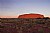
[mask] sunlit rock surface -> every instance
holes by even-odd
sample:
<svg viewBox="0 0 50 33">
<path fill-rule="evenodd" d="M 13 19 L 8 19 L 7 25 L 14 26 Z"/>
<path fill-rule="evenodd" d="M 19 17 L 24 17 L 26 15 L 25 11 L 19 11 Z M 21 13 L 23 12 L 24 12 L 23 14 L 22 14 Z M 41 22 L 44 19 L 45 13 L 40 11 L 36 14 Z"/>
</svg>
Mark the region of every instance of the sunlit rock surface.
<svg viewBox="0 0 50 33">
<path fill-rule="evenodd" d="M 24 15 L 19 15 L 18 19 L 19 18 L 44 18 L 44 16 L 40 14 L 22 14 Z"/>
</svg>

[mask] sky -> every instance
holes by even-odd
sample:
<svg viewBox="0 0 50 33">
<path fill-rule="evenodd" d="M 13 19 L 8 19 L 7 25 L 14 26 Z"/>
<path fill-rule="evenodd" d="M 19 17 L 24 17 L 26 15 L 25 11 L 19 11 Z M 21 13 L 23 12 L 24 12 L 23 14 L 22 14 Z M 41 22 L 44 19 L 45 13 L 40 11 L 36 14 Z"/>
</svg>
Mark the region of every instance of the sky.
<svg viewBox="0 0 50 33">
<path fill-rule="evenodd" d="M 4 17 L 9 18 L 9 17 L 12 18 L 10 17 L 14 18 L 18 17 L 18 15 L 31 13 L 41 14 L 45 16 L 50 17 L 50 0 L 0 0 L 0 17 L 2 18 L 6 18 Z"/>
</svg>

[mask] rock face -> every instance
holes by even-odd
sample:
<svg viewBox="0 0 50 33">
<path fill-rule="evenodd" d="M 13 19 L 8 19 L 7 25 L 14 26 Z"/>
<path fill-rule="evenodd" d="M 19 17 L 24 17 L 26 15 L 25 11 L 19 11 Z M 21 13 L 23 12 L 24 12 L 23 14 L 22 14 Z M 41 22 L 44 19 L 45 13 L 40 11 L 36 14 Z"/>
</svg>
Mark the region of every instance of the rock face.
<svg viewBox="0 0 50 33">
<path fill-rule="evenodd" d="M 40 14 L 25 14 L 23 15 L 19 15 L 18 19 L 19 18 L 44 18 L 44 16 Z"/>
</svg>

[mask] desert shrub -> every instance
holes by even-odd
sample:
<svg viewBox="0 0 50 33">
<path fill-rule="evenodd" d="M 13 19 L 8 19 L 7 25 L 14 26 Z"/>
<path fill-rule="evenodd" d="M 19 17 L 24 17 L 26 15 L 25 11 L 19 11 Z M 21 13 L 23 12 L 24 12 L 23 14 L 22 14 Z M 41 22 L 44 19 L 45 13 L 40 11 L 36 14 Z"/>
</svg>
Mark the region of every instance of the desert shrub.
<svg viewBox="0 0 50 33">
<path fill-rule="evenodd" d="M 38 29 L 38 32 L 43 33 L 44 33 L 44 29 L 40 28 L 42 29 Z"/>
<path fill-rule="evenodd" d="M 4 28 L 5 27 L 0 25 L 0 28 Z"/>
</svg>

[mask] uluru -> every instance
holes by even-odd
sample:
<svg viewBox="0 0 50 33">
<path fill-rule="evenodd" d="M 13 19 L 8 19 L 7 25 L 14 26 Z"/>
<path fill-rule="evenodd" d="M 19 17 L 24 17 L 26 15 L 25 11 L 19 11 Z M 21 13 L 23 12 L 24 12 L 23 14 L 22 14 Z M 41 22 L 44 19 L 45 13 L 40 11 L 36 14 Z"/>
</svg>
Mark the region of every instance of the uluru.
<svg viewBox="0 0 50 33">
<path fill-rule="evenodd" d="M 44 18 L 44 15 L 38 14 L 22 14 L 24 15 L 19 15 L 18 19 L 19 18 Z"/>
</svg>

